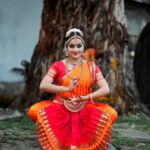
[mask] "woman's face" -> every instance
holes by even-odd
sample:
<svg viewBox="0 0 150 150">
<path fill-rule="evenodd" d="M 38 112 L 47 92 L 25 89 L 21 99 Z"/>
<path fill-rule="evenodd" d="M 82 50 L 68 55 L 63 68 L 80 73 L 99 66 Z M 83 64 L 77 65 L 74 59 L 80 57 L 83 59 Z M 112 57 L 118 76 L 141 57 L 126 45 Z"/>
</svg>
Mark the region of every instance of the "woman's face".
<svg viewBox="0 0 150 150">
<path fill-rule="evenodd" d="M 81 40 L 77 38 L 72 39 L 68 44 L 67 47 L 68 56 L 73 59 L 77 59 L 81 58 L 82 55 L 84 50 L 84 46 Z"/>
</svg>

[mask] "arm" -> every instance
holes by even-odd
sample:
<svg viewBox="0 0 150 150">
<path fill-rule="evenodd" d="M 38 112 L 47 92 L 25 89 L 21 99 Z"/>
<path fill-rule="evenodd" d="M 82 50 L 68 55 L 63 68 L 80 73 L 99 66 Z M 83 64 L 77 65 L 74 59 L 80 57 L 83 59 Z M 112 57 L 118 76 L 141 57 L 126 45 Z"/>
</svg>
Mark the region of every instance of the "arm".
<svg viewBox="0 0 150 150">
<path fill-rule="evenodd" d="M 92 98 L 96 98 L 101 96 L 105 96 L 109 94 L 110 94 L 110 90 L 107 83 L 105 79 L 104 78 L 102 79 L 97 82 L 98 88 L 97 90 L 91 93 L 90 94 L 91 99 Z"/>
<path fill-rule="evenodd" d="M 91 93 L 90 92 L 90 97 L 93 98 L 95 98 L 108 95 L 109 93 L 110 95 L 110 90 L 107 82 L 103 76 L 103 75 L 99 67 L 97 65 L 96 68 L 96 83 L 98 87 L 99 88 L 95 91 Z"/>
<path fill-rule="evenodd" d="M 57 85 L 53 84 L 54 78 L 54 77 L 56 74 L 56 72 L 50 69 L 46 75 L 45 75 L 40 84 L 39 88 L 41 92 L 56 93 L 60 92 L 64 92 L 71 91 L 74 87 L 76 83 L 76 81 L 72 81 L 68 87 Z"/>
<path fill-rule="evenodd" d="M 75 100 L 75 98 L 70 100 L 75 101 L 86 101 L 90 99 L 94 99 L 98 97 L 105 96 L 109 94 L 110 94 L 110 90 L 107 83 L 105 79 L 104 78 L 102 79 L 97 82 L 98 88 L 97 90 L 89 94 L 84 96 L 80 96 L 80 98 L 76 98 Z"/>
<path fill-rule="evenodd" d="M 40 84 L 40 87 L 39 88 L 41 92 L 55 93 L 60 92 L 64 92 L 68 90 L 67 87 L 60 86 L 58 85 L 54 85 L 53 82 L 53 78 L 52 78 L 47 75 L 45 75 Z"/>
</svg>

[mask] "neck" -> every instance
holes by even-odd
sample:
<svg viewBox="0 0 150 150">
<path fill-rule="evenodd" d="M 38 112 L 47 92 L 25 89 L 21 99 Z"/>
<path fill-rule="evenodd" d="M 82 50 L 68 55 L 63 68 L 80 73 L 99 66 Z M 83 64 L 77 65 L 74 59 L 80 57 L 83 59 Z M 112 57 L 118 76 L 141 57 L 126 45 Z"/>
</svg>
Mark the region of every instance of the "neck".
<svg viewBox="0 0 150 150">
<path fill-rule="evenodd" d="M 68 57 L 68 62 L 73 65 L 77 65 L 77 64 L 81 63 L 82 59 L 83 58 L 73 59 Z"/>
</svg>

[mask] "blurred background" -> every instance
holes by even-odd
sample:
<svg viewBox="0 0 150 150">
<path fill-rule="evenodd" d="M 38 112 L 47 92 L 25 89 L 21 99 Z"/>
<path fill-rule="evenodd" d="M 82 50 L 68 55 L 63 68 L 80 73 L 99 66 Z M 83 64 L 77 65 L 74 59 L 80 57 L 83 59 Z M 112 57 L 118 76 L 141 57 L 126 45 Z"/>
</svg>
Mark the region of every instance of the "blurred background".
<svg viewBox="0 0 150 150">
<path fill-rule="evenodd" d="M 150 134 L 148 131 L 150 128 L 150 121 L 149 116 L 150 102 L 149 98 L 150 94 L 150 74 L 149 69 L 150 54 L 149 50 L 150 36 L 147 34 L 150 33 L 150 0 L 112 0 L 112 3 L 106 0 L 106 2 L 94 0 L 89 0 L 81 2 L 77 0 L 65 1 L 58 0 L 49 2 L 48 0 L 6 0 L 0 0 L 0 129 L 0 149 L 20 149 L 22 150 L 26 148 L 31 149 L 39 149 L 32 123 L 28 119 L 26 112 L 29 106 L 38 101 L 51 96 L 39 95 L 38 86 L 40 81 L 50 64 L 62 56 L 63 44 L 63 37 L 66 30 L 73 26 L 81 28 L 88 36 L 86 41 L 93 41 L 88 43 L 87 48 L 93 48 L 95 52 L 95 58 L 96 62 L 101 68 L 110 86 L 112 93 L 111 97 L 104 97 L 96 100 L 103 102 L 108 103 L 114 107 L 118 111 L 120 118 L 115 128 L 115 134 L 113 143 L 114 149 L 117 149 L 129 146 L 128 149 L 138 147 L 135 149 L 150 149 Z M 136 134 L 136 132 L 145 122 L 147 123 L 143 129 L 148 134 L 140 132 Z M 12 148 L 13 142 L 17 145 L 16 138 L 24 147 Z M 112 34 L 107 33 L 105 29 L 107 26 L 112 28 Z M 84 11 L 87 7 L 87 14 L 78 12 L 78 10 Z M 129 130 L 121 130 L 121 128 L 134 129 L 133 131 Z M 16 125 L 18 127 L 14 134 L 11 128 L 15 130 Z M 111 17 L 106 19 L 106 14 L 110 14 Z M 89 23 L 86 22 L 87 16 L 89 16 Z M 2 142 L 1 138 L 5 133 L 5 137 Z M 99 19 L 92 20 L 97 15 Z M 145 137 L 138 146 L 137 143 Z M 13 136 L 8 135 L 8 130 Z M 96 11 L 100 8 L 100 14 Z M 28 134 L 23 134 L 24 130 Z M 141 126 L 135 126 L 139 123 Z M 80 4 L 85 4 L 84 7 Z M 107 9 L 108 5 L 111 8 Z M 31 132 L 34 135 L 30 136 Z M 121 138 L 120 143 L 118 138 Z M 6 125 L 11 124 L 10 127 Z M 120 132 L 121 136 L 117 134 Z M 137 136 L 136 140 L 133 138 Z"/>
<path fill-rule="evenodd" d="M 16 74 L 11 70 L 14 68 L 21 68 L 21 61 L 25 59 L 26 60 L 30 61 L 34 48 L 38 40 L 39 36 L 39 31 L 41 22 L 41 18 L 42 8 L 43 4 L 41 0 L 34 0 L 30 1 L 30 0 L 25 1 L 21 0 L 16 0 L 12 1 L 10 0 L 6 1 L 4 0 L 0 0 L 0 31 L 0 58 L 1 56 L 0 63 L 0 81 L 13 82 L 19 81 L 23 81 L 23 76 Z"/>
</svg>

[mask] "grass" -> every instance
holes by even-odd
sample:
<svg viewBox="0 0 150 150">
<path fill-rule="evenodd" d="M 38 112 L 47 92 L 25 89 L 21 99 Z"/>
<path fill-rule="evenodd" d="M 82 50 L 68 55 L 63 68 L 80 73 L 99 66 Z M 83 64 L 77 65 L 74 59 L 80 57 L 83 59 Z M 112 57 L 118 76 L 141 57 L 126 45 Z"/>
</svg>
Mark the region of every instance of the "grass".
<svg viewBox="0 0 150 150">
<path fill-rule="evenodd" d="M 150 133 L 150 118 L 149 117 L 142 114 L 140 115 L 135 115 L 131 114 L 129 115 L 124 115 L 119 117 L 117 121 L 118 124 L 121 123 L 119 124 L 124 123 L 128 123 L 130 125 L 135 124 L 137 128 L 138 129 L 142 131 L 146 131 Z"/>
<path fill-rule="evenodd" d="M 0 122 L 0 127 L 1 131 L 3 129 L 15 129 L 16 128 L 22 130 L 33 130 L 34 129 L 34 125 L 31 121 L 27 116 L 27 115 L 22 116 L 24 117 L 19 118 L 7 119 L 3 121 Z"/>
<path fill-rule="evenodd" d="M 114 128 L 125 129 L 131 128 L 132 124 L 136 130 L 145 131 L 143 132 L 150 133 L 150 118 L 144 115 L 135 115 L 129 114 L 131 115 L 124 115 L 119 117 L 116 123 L 118 125 Z M 118 149 L 116 150 L 120 150 L 121 148 L 125 146 L 128 147 L 132 147 L 142 150 L 150 150 L 150 141 L 143 141 L 142 139 L 140 142 L 138 138 L 138 141 L 135 137 L 135 139 L 131 138 L 124 138 L 119 136 L 119 132 L 115 131 L 114 131 L 112 140 L 112 144 Z"/>
<path fill-rule="evenodd" d="M 1 132 L 0 137 L 2 133 L 3 138 L 3 142 L 7 142 L 8 138 L 10 140 L 19 140 L 23 141 L 27 139 L 31 139 L 31 141 L 34 137 L 33 136 L 29 136 L 28 133 L 31 135 L 34 135 L 35 134 L 34 125 L 29 119 L 27 116 L 27 115 L 22 116 L 24 117 L 18 118 L 8 119 L 1 121 L 0 122 L 0 130 Z"/>
</svg>

